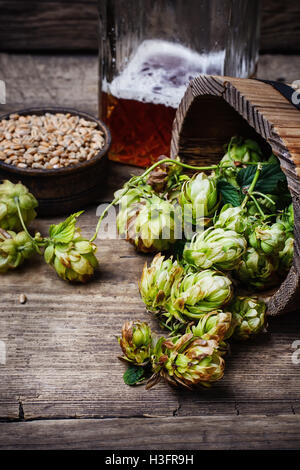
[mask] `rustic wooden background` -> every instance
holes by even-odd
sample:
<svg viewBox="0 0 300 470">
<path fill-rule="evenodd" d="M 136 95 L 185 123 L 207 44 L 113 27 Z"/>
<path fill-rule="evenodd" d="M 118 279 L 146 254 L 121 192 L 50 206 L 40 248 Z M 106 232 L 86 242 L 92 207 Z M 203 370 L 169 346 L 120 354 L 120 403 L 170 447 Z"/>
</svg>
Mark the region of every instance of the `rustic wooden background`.
<svg viewBox="0 0 300 470">
<path fill-rule="evenodd" d="M 146 256 L 136 254 L 132 246 L 121 240 L 97 240 L 100 271 L 89 285 L 76 287 L 61 281 L 51 269 L 37 259 L 30 265 L 0 278 L 0 338 L 7 346 L 7 364 L 0 364 L 0 449 L 207 449 L 300 449 L 300 365 L 292 362 L 294 340 L 300 341 L 300 311 L 269 320 L 269 333 L 251 342 L 234 345 L 228 358 L 225 378 L 211 389 L 192 392 L 174 390 L 163 383 L 148 393 L 143 387 L 129 388 L 122 383 L 123 366 L 116 358 L 119 348 L 115 338 L 125 320 L 133 318 L 150 321 L 139 297 L 137 283 Z M 21 107 L 47 105 L 71 106 L 97 115 L 97 57 L 93 54 L 97 49 L 97 17 L 95 0 L 68 0 L 32 1 L 0 0 L 0 51 L 0 79 L 6 80 L 8 104 L 0 106 L 0 112 L 10 112 Z M 278 53 L 260 56 L 257 77 L 292 82 L 300 77 L 300 1 L 263 0 L 263 18 L 261 50 Z M 100 202 L 110 201 L 114 192 L 135 170 L 124 165 L 111 163 L 107 187 Z M 87 209 L 79 221 L 85 236 L 91 235 L 97 220 L 96 205 Z M 46 234 L 50 223 L 56 223 L 59 219 L 37 219 L 32 227 Z M 24 306 L 19 303 L 19 293 L 25 293 L 29 299 Z M 43 52 L 61 52 L 54 55 Z M 277 52 L 289 52 L 288 56 Z"/>
<path fill-rule="evenodd" d="M 28 51 L 40 50 L 81 51 L 97 52 L 97 30 L 98 26 L 97 9 L 97 0 L 0 0 L 1 25 L 0 32 L 0 50 L 5 51 L 23 50 Z M 300 52 L 300 0 L 261 0 L 262 8 L 261 52 L 284 52 L 291 53 Z"/>
<path fill-rule="evenodd" d="M 300 341 L 300 311 L 269 320 L 269 333 L 249 342 L 233 345 L 231 354 L 227 359 L 225 378 L 211 389 L 192 392 L 175 390 L 162 383 L 157 388 L 147 392 L 143 387 L 130 388 L 123 383 L 122 377 L 125 367 L 116 358 L 119 348 L 115 337 L 126 319 L 148 320 L 157 329 L 157 323 L 146 313 L 138 292 L 137 283 L 146 257 L 135 252 L 132 246 L 122 240 L 97 240 L 100 268 L 94 281 L 84 286 L 75 286 L 61 281 L 51 269 L 38 259 L 19 270 L 0 277 L 0 340 L 5 342 L 7 347 L 7 362 L 0 365 L 0 449 L 181 449 L 300 449 L 300 364 L 292 363 L 293 341 Z M 6 54 L 0 54 L 0 70 L 7 85 L 7 104 L 0 109 L 7 112 L 34 104 L 71 106 L 97 114 L 97 57 L 81 55 L 56 55 Z M 258 76 L 273 79 L 281 77 L 291 82 L 298 77 L 300 68 L 299 56 L 278 56 L 264 55 L 258 63 Z M 112 162 L 106 189 L 101 200 L 110 201 L 114 192 L 136 169 Z M 91 236 L 97 220 L 96 205 L 89 208 L 79 220 L 85 236 Z M 46 235 L 50 223 L 57 223 L 61 218 L 36 219 L 32 227 Z M 24 306 L 19 303 L 20 293 L 25 293 L 29 299 Z"/>
</svg>

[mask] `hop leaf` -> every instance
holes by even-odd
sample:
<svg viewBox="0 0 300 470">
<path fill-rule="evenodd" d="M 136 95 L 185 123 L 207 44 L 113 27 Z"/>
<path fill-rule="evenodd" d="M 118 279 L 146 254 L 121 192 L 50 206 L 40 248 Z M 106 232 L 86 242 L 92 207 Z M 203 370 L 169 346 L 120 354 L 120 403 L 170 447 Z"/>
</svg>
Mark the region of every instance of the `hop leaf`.
<svg viewBox="0 0 300 470">
<path fill-rule="evenodd" d="M 144 379 L 144 371 L 143 367 L 140 366 L 130 365 L 126 371 L 125 372 L 123 376 L 124 383 L 131 386 L 136 384 L 140 382 Z"/>
<path fill-rule="evenodd" d="M 57 225 L 51 225 L 49 229 L 49 235 L 51 240 L 56 243 L 69 243 L 73 239 L 75 232 L 76 219 L 85 211 L 81 211 L 76 213 L 69 216 L 66 220 L 62 222 Z"/>
</svg>

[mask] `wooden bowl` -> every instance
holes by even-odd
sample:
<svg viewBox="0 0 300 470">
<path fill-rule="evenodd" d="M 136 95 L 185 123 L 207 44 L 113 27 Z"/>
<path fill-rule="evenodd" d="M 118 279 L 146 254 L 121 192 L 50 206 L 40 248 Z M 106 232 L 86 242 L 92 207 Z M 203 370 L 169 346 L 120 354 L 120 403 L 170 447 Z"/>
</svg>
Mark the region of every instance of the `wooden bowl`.
<svg viewBox="0 0 300 470">
<path fill-rule="evenodd" d="M 107 180 L 107 154 L 110 146 L 111 140 L 110 132 L 103 122 L 89 114 L 72 109 L 56 107 L 38 108 L 34 107 L 14 112 L 20 115 L 32 115 L 30 114 L 42 115 L 46 113 L 69 113 L 97 123 L 97 128 L 103 132 L 105 140 L 104 147 L 92 158 L 88 161 L 81 162 L 73 166 L 56 169 L 36 169 L 28 168 L 22 169 L 10 164 L 0 161 L 0 179 L 8 179 L 13 182 L 21 182 L 26 185 L 38 200 L 39 204 L 38 211 L 38 215 L 55 215 L 68 214 L 78 210 L 95 201 L 103 189 Z M 0 116 L 0 120 L 9 118 L 9 114 Z"/>
<path fill-rule="evenodd" d="M 183 161 L 197 165 L 206 165 L 218 162 L 223 153 L 223 147 L 233 135 L 240 135 L 256 139 L 266 149 L 273 150 L 274 154 L 278 157 L 283 171 L 286 175 L 293 202 L 295 223 L 294 228 L 295 237 L 293 266 L 279 288 L 263 293 L 267 302 L 269 315 L 278 315 L 299 308 L 300 300 L 300 186 L 300 112 L 276 90 L 270 85 L 256 80 L 225 77 L 199 76 L 191 82 L 179 106 L 174 119 L 171 146 L 171 159 L 179 155 Z"/>
</svg>

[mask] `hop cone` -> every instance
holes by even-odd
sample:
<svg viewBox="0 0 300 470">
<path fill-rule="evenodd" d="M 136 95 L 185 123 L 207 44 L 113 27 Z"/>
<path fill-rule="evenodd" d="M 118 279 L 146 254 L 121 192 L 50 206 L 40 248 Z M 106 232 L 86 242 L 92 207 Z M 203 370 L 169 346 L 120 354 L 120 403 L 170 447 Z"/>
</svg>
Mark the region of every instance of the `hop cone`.
<svg viewBox="0 0 300 470">
<path fill-rule="evenodd" d="M 283 250 L 279 252 L 278 257 L 279 255 L 279 272 L 281 275 L 285 275 L 289 270 L 292 265 L 294 253 L 294 239 L 293 237 L 289 237 L 285 242 L 285 244 Z"/>
<path fill-rule="evenodd" d="M 11 230 L 18 231 L 23 229 L 19 219 L 17 207 L 15 199 L 18 198 L 20 209 L 25 225 L 28 225 L 36 217 L 36 213 L 35 209 L 38 205 L 38 203 L 34 196 L 30 193 L 26 187 L 20 183 L 14 184 L 7 180 L 5 180 L 0 186 L 0 227 L 6 230 Z"/>
<path fill-rule="evenodd" d="M 124 196 L 120 197 L 125 189 L 124 188 L 114 193 L 115 198 L 121 197 L 119 201 L 119 213 L 117 219 L 117 227 L 120 234 L 125 234 L 127 225 L 128 218 L 129 219 L 136 214 L 136 205 L 145 199 L 151 197 L 152 193 L 152 189 L 149 185 L 141 184 L 136 187 L 129 189 Z"/>
<path fill-rule="evenodd" d="M 233 207 L 229 204 L 225 204 L 222 208 L 219 215 L 214 224 L 214 228 L 220 228 L 234 231 L 242 235 L 246 230 L 248 226 L 248 219 L 245 214 L 244 210 L 240 206 L 236 207 Z"/>
<path fill-rule="evenodd" d="M 260 301 L 256 298 L 237 296 L 228 307 L 232 313 L 233 319 L 233 324 L 235 325 L 233 337 L 237 339 L 244 340 L 263 331 L 265 329 L 266 319 L 266 304 L 262 301 Z"/>
<path fill-rule="evenodd" d="M 251 162 L 255 163 L 261 161 L 262 157 L 262 153 L 260 148 L 258 144 L 254 141 L 250 139 L 245 139 L 245 141 L 242 137 L 235 136 L 231 140 L 227 148 L 227 152 L 221 160 L 220 162 L 221 168 L 221 174 L 228 182 L 234 186 L 238 187 L 238 184 L 236 178 L 239 170 L 239 166 L 241 166 L 245 163 Z"/>
<path fill-rule="evenodd" d="M 141 280 L 139 284 L 139 288 L 141 296 L 148 310 L 152 312 L 157 313 L 162 310 L 166 302 L 170 296 L 172 286 L 175 280 L 181 277 L 183 272 L 183 268 L 179 266 L 177 262 L 173 262 L 171 258 L 165 260 L 163 256 L 159 253 L 154 258 L 149 268 L 146 262 L 143 270 Z"/>
<path fill-rule="evenodd" d="M 88 240 L 80 236 L 80 229 L 75 227 L 76 219 L 82 212 L 79 212 L 70 216 L 63 222 L 57 225 L 50 225 L 48 244 L 44 254 L 45 261 L 53 267 L 61 278 L 68 281 L 86 282 L 94 275 L 94 269 L 98 266 L 98 262 L 95 256 L 96 246 Z"/>
<path fill-rule="evenodd" d="M 281 214 L 276 218 L 276 222 L 282 226 L 283 226 L 286 233 L 286 238 L 293 237 L 294 225 L 294 216 L 293 207 L 291 203 L 288 208 Z"/>
<path fill-rule="evenodd" d="M 173 385 L 181 385 L 185 387 L 190 388 L 199 384 L 207 386 L 223 377 L 225 364 L 224 360 L 218 352 L 218 344 L 213 340 L 204 340 L 200 338 L 196 338 L 191 334 L 186 334 L 178 338 L 171 340 L 160 339 L 154 349 L 152 357 L 152 365 L 154 374 L 148 383 L 147 388 L 153 386 L 161 377 Z"/>
<path fill-rule="evenodd" d="M 204 269 L 212 267 L 223 270 L 230 270 L 234 268 L 246 250 L 247 244 L 245 238 L 236 232 L 231 230 L 225 230 L 221 228 L 211 228 L 202 232 L 195 234 L 191 242 L 186 244 L 183 254 L 184 260 L 193 266 Z"/>
<path fill-rule="evenodd" d="M 257 226 L 249 236 L 249 242 L 252 247 L 259 251 L 261 251 L 268 255 L 277 255 L 279 251 L 283 249 L 285 242 L 286 235 L 283 225 L 279 223 L 275 223 L 271 226 Z"/>
<path fill-rule="evenodd" d="M 123 325 L 121 338 L 118 338 L 119 343 L 124 354 L 122 358 L 124 360 L 132 363 L 136 365 L 144 365 L 150 360 L 151 352 L 152 336 L 150 327 L 146 323 L 138 321 L 131 321 L 127 322 Z"/>
<path fill-rule="evenodd" d="M 172 287 L 170 300 L 166 305 L 169 318 L 175 317 L 178 320 L 184 323 L 188 318 L 200 318 L 205 313 L 219 309 L 230 301 L 232 294 L 232 284 L 230 279 L 218 271 L 212 270 L 205 270 L 200 272 L 187 274 L 181 279 L 176 280 Z"/>
<path fill-rule="evenodd" d="M 235 166 L 235 162 L 245 163 L 252 162 L 258 162 L 262 160 L 262 152 L 259 145 L 255 141 L 251 139 L 244 139 L 240 137 L 233 137 L 230 142 L 226 153 L 222 159 L 220 164 L 232 164 L 232 166 Z"/>
<path fill-rule="evenodd" d="M 181 175 L 182 171 L 182 167 L 173 163 L 163 163 L 152 170 L 149 175 L 147 181 L 148 185 L 150 185 L 157 194 L 165 191 L 169 191 L 179 180 L 179 176 Z M 158 161 L 167 158 L 166 156 L 162 155 L 158 158 Z M 176 160 L 180 161 L 179 156 Z"/>
<path fill-rule="evenodd" d="M 194 336 L 207 340 L 213 339 L 219 343 L 230 336 L 231 336 L 231 330 L 232 314 L 229 312 L 224 312 L 221 310 L 216 310 L 203 315 L 200 319 L 197 325 L 192 327 L 192 332 Z"/>
<path fill-rule="evenodd" d="M 125 235 L 127 240 L 134 245 L 137 250 L 143 252 L 158 252 L 168 250 L 176 240 L 175 234 L 178 228 L 181 229 L 180 221 L 177 215 L 176 208 L 169 202 L 160 198 L 153 194 L 150 198 L 141 200 L 141 201 L 130 206 L 125 215 L 120 212 L 117 219 L 117 225 L 120 235 Z M 126 219 L 125 225 L 120 222 Z"/>
<path fill-rule="evenodd" d="M 21 265 L 24 261 L 29 258 L 34 254 L 35 250 L 35 246 L 33 242 L 30 238 L 24 231 L 17 233 L 10 231 L 6 231 L 0 228 L 0 273 L 4 273 L 10 269 L 14 269 Z"/>
<path fill-rule="evenodd" d="M 179 202 L 185 217 L 185 221 L 195 224 L 200 224 L 204 225 L 208 223 L 210 218 L 213 216 L 219 205 L 219 200 L 217 188 L 216 177 L 208 176 L 204 173 L 199 173 L 194 175 L 191 179 L 185 181 L 181 189 L 179 196 Z"/>
<path fill-rule="evenodd" d="M 271 258 L 261 252 L 260 253 L 250 246 L 243 256 L 235 272 L 237 278 L 246 285 L 250 285 L 255 288 L 262 290 L 277 284 L 279 280 L 276 274 L 276 270 L 278 266 L 278 262 L 275 258 Z"/>
</svg>

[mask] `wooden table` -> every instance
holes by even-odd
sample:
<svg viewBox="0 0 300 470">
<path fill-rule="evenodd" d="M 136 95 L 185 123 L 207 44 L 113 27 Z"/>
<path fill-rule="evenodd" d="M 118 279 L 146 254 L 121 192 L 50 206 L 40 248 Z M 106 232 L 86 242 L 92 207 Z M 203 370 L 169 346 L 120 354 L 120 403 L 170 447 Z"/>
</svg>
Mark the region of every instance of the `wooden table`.
<svg viewBox="0 0 300 470">
<path fill-rule="evenodd" d="M 97 239 L 100 268 L 92 282 L 86 285 L 75 286 L 61 281 L 41 259 L 37 258 L 17 271 L 0 276 L 0 340 L 6 347 L 6 364 L 0 364 L 0 449 L 174 449 L 294 449 L 300 446 L 300 364 L 292 363 L 293 342 L 300 339 L 300 312 L 269 320 L 269 332 L 253 341 L 240 344 L 233 344 L 231 355 L 227 358 L 225 378 L 211 389 L 192 392 L 172 389 L 163 382 L 149 392 L 142 387 L 128 387 L 123 382 L 124 365 L 117 360 L 119 349 L 116 339 L 125 320 L 136 319 L 147 321 L 157 330 L 156 322 L 146 313 L 138 292 L 137 284 L 146 256 L 138 255 L 126 241 Z M 5 70 L 9 103 L 3 107 L 3 111 L 31 104 L 44 104 L 71 105 L 96 113 L 96 59 L 92 57 L 41 57 L 0 55 L 0 71 Z M 110 201 L 114 189 L 127 179 L 132 168 L 111 163 L 108 187 L 101 201 Z M 80 219 L 83 234 L 90 237 L 97 222 L 96 205 L 87 209 Z M 46 234 L 50 223 L 57 223 L 60 219 L 36 219 L 31 228 Z M 20 293 L 25 293 L 28 299 L 25 305 L 19 303 Z M 277 68 L 277 74 L 286 72 Z"/>
</svg>

